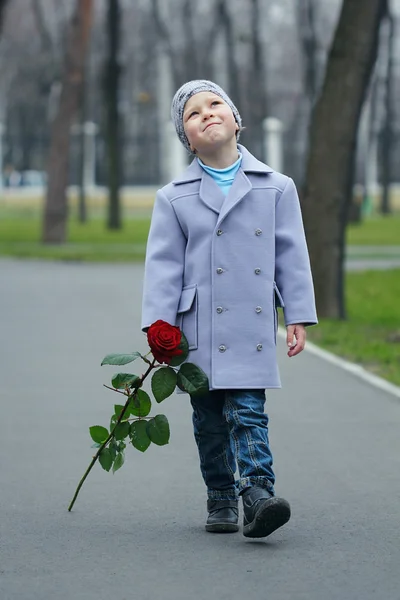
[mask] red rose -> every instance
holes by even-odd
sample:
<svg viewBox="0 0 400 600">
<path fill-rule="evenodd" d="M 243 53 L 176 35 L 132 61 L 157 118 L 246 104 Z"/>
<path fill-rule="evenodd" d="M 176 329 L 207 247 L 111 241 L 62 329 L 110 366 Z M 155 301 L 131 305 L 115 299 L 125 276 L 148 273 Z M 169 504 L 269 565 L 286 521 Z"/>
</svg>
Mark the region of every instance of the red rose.
<svg viewBox="0 0 400 600">
<path fill-rule="evenodd" d="M 154 357 L 159 363 L 164 363 L 169 364 L 174 356 L 182 355 L 182 350 L 178 347 L 181 341 L 182 334 L 179 327 L 173 326 L 165 321 L 161 320 L 158 320 L 150 326 L 147 332 L 148 343 Z"/>
</svg>

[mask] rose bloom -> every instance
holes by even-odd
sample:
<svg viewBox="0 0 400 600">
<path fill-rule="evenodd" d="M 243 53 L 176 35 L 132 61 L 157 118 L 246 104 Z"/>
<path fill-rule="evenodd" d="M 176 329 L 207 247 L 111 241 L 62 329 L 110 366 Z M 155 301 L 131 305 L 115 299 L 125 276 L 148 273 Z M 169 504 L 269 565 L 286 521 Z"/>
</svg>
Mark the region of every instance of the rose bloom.
<svg viewBox="0 0 400 600">
<path fill-rule="evenodd" d="M 154 357 L 159 363 L 163 363 L 170 364 L 172 358 L 181 354 L 182 354 L 182 350 L 178 347 L 181 341 L 182 335 L 179 327 L 173 326 L 165 321 L 161 320 L 158 320 L 150 326 L 147 332 L 147 337 L 149 346 Z"/>
</svg>

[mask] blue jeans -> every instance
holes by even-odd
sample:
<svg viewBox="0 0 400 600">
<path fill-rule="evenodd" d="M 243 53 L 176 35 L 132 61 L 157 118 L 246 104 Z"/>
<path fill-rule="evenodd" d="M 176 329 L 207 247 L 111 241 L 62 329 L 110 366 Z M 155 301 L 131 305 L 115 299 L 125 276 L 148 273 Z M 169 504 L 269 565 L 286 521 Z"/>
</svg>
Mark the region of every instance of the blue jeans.
<svg viewBox="0 0 400 600">
<path fill-rule="evenodd" d="M 212 390 L 206 395 L 199 397 L 192 397 L 194 435 L 198 447 L 201 472 L 207 488 L 208 498 L 213 500 L 234 499 L 247 488 L 255 485 L 265 488 L 274 495 L 275 476 L 272 469 L 273 459 L 269 446 L 268 433 L 268 417 L 264 412 L 265 390 Z M 236 464 L 240 475 L 239 481 L 235 481 Z"/>
</svg>

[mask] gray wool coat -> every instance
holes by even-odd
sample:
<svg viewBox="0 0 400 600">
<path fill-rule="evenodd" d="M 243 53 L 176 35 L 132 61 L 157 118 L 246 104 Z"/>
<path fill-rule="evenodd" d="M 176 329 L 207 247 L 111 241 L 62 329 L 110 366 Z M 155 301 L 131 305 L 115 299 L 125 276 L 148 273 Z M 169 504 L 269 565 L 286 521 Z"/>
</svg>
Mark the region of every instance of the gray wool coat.
<svg viewBox="0 0 400 600">
<path fill-rule="evenodd" d="M 146 253 L 142 316 L 142 330 L 159 319 L 181 326 L 188 340 L 190 352 L 188 360 L 200 366 L 208 376 L 211 389 L 260 389 L 281 387 L 276 355 L 277 307 L 282 307 L 286 325 L 301 323 L 308 325 L 317 324 L 313 285 L 298 196 L 293 181 L 285 175 L 274 171 L 239 145 L 243 157 L 241 166 L 226 197 L 212 178 L 201 167 L 195 159 L 182 175 L 158 191 L 154 206 Z"/>
</svg>

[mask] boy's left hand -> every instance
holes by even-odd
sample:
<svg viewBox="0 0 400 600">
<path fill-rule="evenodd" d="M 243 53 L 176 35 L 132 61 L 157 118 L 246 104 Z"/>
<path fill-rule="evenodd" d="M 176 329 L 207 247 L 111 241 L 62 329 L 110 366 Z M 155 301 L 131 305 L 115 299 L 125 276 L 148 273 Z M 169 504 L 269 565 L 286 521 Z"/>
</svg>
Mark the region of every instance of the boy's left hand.
<svg viewBox="0 0 400 600">
<path fill-rule="evenodd" d="M 306 340 L 306 331 L 304 325 L 300 324 L 287 325 L 287 344 L 289 348 L 288 355 L 290 357 L 294 356 L 300 353 L 304 349 Z"/>
</svg>

